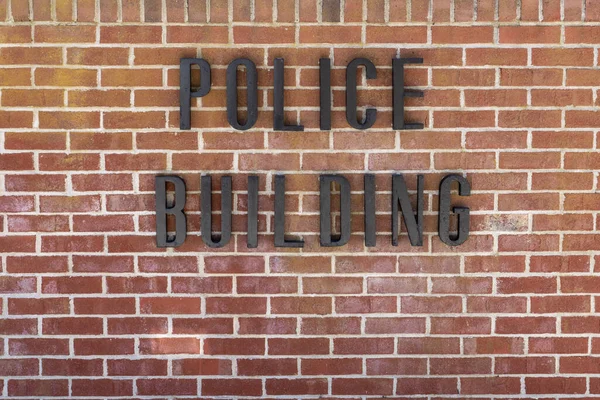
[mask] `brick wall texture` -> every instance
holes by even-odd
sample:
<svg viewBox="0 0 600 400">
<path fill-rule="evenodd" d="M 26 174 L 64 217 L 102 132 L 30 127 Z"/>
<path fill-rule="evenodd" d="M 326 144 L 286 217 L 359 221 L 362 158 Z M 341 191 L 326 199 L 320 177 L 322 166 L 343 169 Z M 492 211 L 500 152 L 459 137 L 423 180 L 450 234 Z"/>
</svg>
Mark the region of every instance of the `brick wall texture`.
<svg viewBox="0 0 600 400">
<path fill-rule="evenodd" d="M 0 393 L 5 397 L 236 398 L 478 398 L 595 398 L 600 395 L 600 257 L 598 177 L 600 0 L 575 0 L 197 0 L 0 0 Z M 166 173 L 180 174 L 187 182 L 188 239 L 179 249 L 158 249 L 155 243 L 154 176 Z M 325 171 L 345 175 L 352 184 L 352 238 L 345 247 L 319 247 L 319 175 Z M 425 237 L 423 247 L 412 247 L 404 233 L 397 248 L 391 245 L 390 188 L 392 172 L 401 172 L 414 193 L 417 173 L 425 176 Z M 200 239 L 200 175 L 212 174 L 217 206 L 220 175 L 233 175 L 234 209 L 232 241 L 223 248 L 210 250 Z M 257 126 L 245 132 L 232 130 L 226 119 L 225 70 L 236 57 L 249 57 L 258 67 L 259 111 Z M 447 247 L 437 236 L 438 186 L 443 175 L 462 173 L 473 186 L 470 198 L 453 196 L 453 204 L 471 207 L 471 236 L 463 246 Z M 206 97 L 193 100 L 191 131 L 179 131 L 179 58 L 202 57 L 212 65 L 212 90 Z M 354 57 L 367 57 L 377 65 L 377 79 L 359 78 L 358 105 L 378 108 L 376 126 L 364 131 L 352 129 L 345 120 L 345 67 Z M 424 97 L 406 99 L 406 120 L 425 123 L 425 130 L 392 130 L 391 59 L 395 57 L 424 57 L 423 65 L 406 65 L 405 86 L 424 91 Z M 302 250 L 273 247 L 274 174 L 287 174 L 286 230 L 306 240 Z M 286 122 L 304 124 L 305 132 L 273 132 L 273 59 L 285 58 Z M 363 237 L 363 174 L 377 174 L 377 247 L 365 248 Z M 259 248 L 246 248 L 247 174 L 260 175 Z M 319 57 L 332 58 L 332 130 L 319 131 Z"/>
</svg>

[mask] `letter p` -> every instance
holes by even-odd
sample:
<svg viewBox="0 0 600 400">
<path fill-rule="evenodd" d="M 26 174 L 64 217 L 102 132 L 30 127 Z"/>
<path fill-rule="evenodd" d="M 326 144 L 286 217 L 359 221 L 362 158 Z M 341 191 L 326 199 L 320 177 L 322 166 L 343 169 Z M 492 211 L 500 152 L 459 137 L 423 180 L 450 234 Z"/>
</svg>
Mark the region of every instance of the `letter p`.
<svg viewBox="0 0 600 400">
<path fill-rule="evenodd" d="M 182 58 L 180 61 L 180 130 L 187 130 L 191 129 L 191 97 L 202 97 L 209 93 L 211 85 L 211 77 L 210 66 L 208 62 L 202 59 L 194 58 Z M 198 65 L 200 68 L 200 86 L 197 91 L 192 91 L 191 82 L 191 65 Z"/>
</svg>

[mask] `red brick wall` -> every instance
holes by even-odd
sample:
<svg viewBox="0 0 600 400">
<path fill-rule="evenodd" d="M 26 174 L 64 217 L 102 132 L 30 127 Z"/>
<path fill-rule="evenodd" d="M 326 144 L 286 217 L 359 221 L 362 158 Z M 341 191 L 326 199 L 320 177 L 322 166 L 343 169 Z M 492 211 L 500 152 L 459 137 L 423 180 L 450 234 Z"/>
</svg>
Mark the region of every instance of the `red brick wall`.
<svg viewBox="0 0 600 400">
<path fill-rule="evenodd" d="M 600 395 L 600 318 L 595 314 L 600 286 L 597 270 L 599 194 L 598 113 L 600 1 L 591 0 L 345 0 L 340 10 L 337 1 L 177 0 L 0 0 L 0 247 L 1 253 L 0 394 L 13 397 L 154 396 L 340 396 L 349 398 L 387 396 L 569 397 Z M 199 238 L 199 174 L 234 175 L 234 240 L 223 249 L 208 249 Z M 347 176 L 353 185 L 353 236 L 347 247 L 319 248 L 318 175 L 326 170 Z M 189 234 L 185 245 L 175 250 L 156 249 L 154 233 L 154 176 L 168 171 L 186 177 Z M 397 247 L 390 246 L 390 175 L 401 171 L 414 191 L 418 172 L 425 175 L 425 246 L 411 247 L 405 234 Z M 252 58 L 259 70 L 259 119 L 254 129 L 238 133 L 227 126 L 225 107 L 225 68 L 233 57 Z M 442 175 L 462 173 L 472 185 L 472 196 L 452 202 L 471 207 L 471 237 L 464 245 L 450 249 L 437 236 L 437 189 Z M 378 107 L 377 124 L 366 132 L 350 129 L 344 118 L 345 64 L 358 56 L 369 57 L 378 67 L 378 79 L 360 84 L 358 104 Z M 191 131 L 179 131 L 178 70 L 180 57 L 203 57 L 212 64 L 213 89 L 193 107 Z M 425 131 L 391 130 L 391 59 L 395 56 L 424 57 L 424 65 L 407 65 L 406 86 L 425 91 L 424 99 L 407 99 L 407 120 L 425 123 Z M 305 249 L 275 249 L 272 242 L 274 173 L 287 174 L 287 231 L 304 237 Z M 285 57 L 287 121 L 305 125 L 305 132 L 272 132 L 272 63 L 276 56 Z M 377 173 L 378 245 L 367 250 L 362 239 L 362 174 Z M 260 248 L 245 248 L 246 174 L 260 175 Z M 318 58 L 332 58 L 333 130 L 319 131 Z"/>
</svg>

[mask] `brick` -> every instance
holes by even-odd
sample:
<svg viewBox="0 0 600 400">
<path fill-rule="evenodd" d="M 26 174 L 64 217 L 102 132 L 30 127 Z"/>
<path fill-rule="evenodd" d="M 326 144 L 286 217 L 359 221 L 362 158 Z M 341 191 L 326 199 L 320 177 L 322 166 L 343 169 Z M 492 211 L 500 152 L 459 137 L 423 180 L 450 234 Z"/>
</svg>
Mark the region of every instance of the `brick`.
<svg viewBox="0 0 600 400">
<path fill-rule="evenodd" d="M 370 395 L 391 395 L 393 392 L 393 380 L 388 378 L 334 378 L 332 384 L 332 392 L 335 394 L 346 395 L 352 393 L 358 393 Z"/>
<path fill-rule="evenodd" d="M 397 373 L 415 375 L 426 375 L 427 364 L 425 359 L 411 358 L 381 358 L 377 359 L 368 359 L 366 364 L 367 368 L 367 375 L 385 375 Z"/>
<path fill-rule="evenodd" d="M 501 111 L 499 114 L 499 126 L 505 128 L 521 128 L 525 127 L 536 128 L 558 128 L 562 125 L 560 112 L 552 110 L 524 110 L 520 112 L 512 111 Z"/>
<path fill-rule="evenodd" d="M 125 317 L 121 318 L 108 318 L 108 334 L 113 335 L 148 334 L 164 334 L 167 330 L 167 322 L 165 318 L 151 317 Z"/>
<path fill-rule="evenodd" d="M 8 175 L 5 179 L 5 186 L 8 191 L 36 191 L 57 192 L 64 191 L 65 185 L 65 175 L 58 175 L 54 174 L 52 175 Z"/>
<path fill-rule="evenodd" d="M 100 43 L 161 43 L 161 28 L 157 26 L 127 25 L 129 26 L 103 26 L 100 30 Z"/>
<path fill-rule="evenodd" d="M 571 66 L 591 66 L 593 63 L 593 50 L 588 48 L 574 49 L 551 49 L 553 48 L 543 49 L 532 49 L 532 61 L 534 66 L 562 66 L 566 65 Z"/>
<path fill-rule="evenodd" d="M 68 261 L 66 258 L 59 256 L 38 256 L 34 257 L 26 256 L 20 256 L 18 257 L 13 257 L 7 258 L 7 271 L 14 273 L 42 273 L 63 272 L 67 272 L 68 268 Z"/>
<path fill-rule="evenodd" d="M 414 378 L 399 379 L 397 382 L 396 394 L 404 395 L 427 394 L 458 394 L 458 389 L 457 387 L 458 383 L 456 378 Z"/>
<path fill-rule="evenodd" d="M 97 394 L 107 396 L 130 396 L 133 392 L 133 382 L 129 380 L 122 380 L 100 379 L 91 380 L 85 379 L 75 379 L 72 383 L 72 391 L 75 396 L 87 396 Z"/>
<path fill-rule="evenodd" d="M 575 313 L 579 312 L 582 313 L 590 311 L 590 302 L 589 297 L 579 296 L 548 296 L 546 297 L 532 297 L 532 305 L 531 307 L 533 312 L 542 314 L 545 313 Z"/>
<path fill-rule="evenodd" d="M 432 42 L 436 44 L 447 44 L 454 43 L 452 44 L 473 43 L 493 43 L 493 31 L 492 27 L 488 26 L 460 27 L 452 26 L 432 26 Z"/>
<path fill-rule="evenodd" d="M 489 318 L 479 317 L 437 317 L 432 319 L 432 325 L 431 332 L 434 334 L 489 334 L 491 331 L 491 322 Z"/>
<path fill-rule="evenodd" d="M 42 281 L 42 292 L 50 294 L 77 293 L 81 294 L 86 293 L 102 293 L 102 277 L 44 277 Z"/>
<path fill-rule="evenodd" d="M 61 107 L 64 103 L 64 98 L 63 91 L 59 90 L 46 89 L 40 90 L 33 90 L 7 89 L 2 91 L 4 95 L 2 104 L 5 106 L 22 107 Z"/>
<path fill-rule="evenodd" d="M 540 17 L 540 12 L 539 8 L 541 3 L 535 2 L 526 2 L 521 4 L 521 20 L 526 21 L 539 21 Z"/>
<path fill-rule="evenodd" d="M 466 50 L 467 61 L 467 65 L 479 65 L 483 66 L 488 65 L 504 66 L 517 65 L 526 65 L 527 61 L 527 52 L 525 49 L 487 48 L 470 48 Z"/>
<path fill-rule="evenodd" d="M 194 358 L 177 359 L 173 361 L 173 371 L 174 375 L 231 375 L 231 360 L 206 358 L 203 357 L 202 359 Z M 240 359 L 239 361 L 240 365 L 244 360 Z"/>
<path fill-rule="evenodd" d="M 231 334 L 233 331 L 233 318 L 188 318 L 173 318 L 173 332 L 180 334 L 194 334 L 200 330 L 206 333 L 223 334 Z"/>
<path fill-rule="evenodd" d="M 530 260 L 530 267 L 531 271 L 538 272 L 584 272 L 589 271 L 589 267 L 590 261 L 588 257 L 584 256 L 533 256 Z"/>
<path fill-rule="evenodd" d="M 213 396 L 222 396 L 226 395 L 241 396 L 260 396 L 262 393 L 262 383 L 260 379 L 203 379 L 201 390 L 204 395 Z"/>
<path fill-rule="evenodd" d="M 105 299 L 99 298 L 81 298 L 79 299 L 75 299 L 74 304 L 76 314 L 131 314 L 135 313 L 135 298 L 109 298 Z"/>
<path fill-rule="evenodd" d="M 582 190 L 591 189 L 593 182 L 593 176 L 583 173 L 560 173 L 556 174 L 544 173 L 534 175 L 533 189 L 545 189 L 568 190 Z"/>
<path fill-rule="evenodd" d="M 4 376 L 29 376 L 38 375 L 39 373 L 38 361 L 34 359 L 11 359 L 7 360 L 2 360 L 0 363 L 0 370 Z"/>
<path fill-rule="evenodd" d="M 527 104 L 527 93 L 522 90 L 465 90 L 465 105 L 472 107 L 501 107 L 524 106 Z"/>
<path fill-rule="evenodd" d="M 564 10 L 565 20 L 572 21 L 582 21 L 583 17 L 582 16 L 582 3 L 577 1 L 571 0 L 567 0 L 564 6 Z"/>
<path fill-rule="evenodd" d="M 8 351 L 10 355 L 68 355 L 69 353 L 68 339 L 38 338 L 11 339 L 9 341 Z"/>
<path fill-rule="evenodd" d="M 474 131 L 472 132 L 467 132 L 466 139 L 466 147 L 476 149 L 488 149 L 511 148 L 527 148 L 527 132 L 523 131 L 499 131 L 491 133 L 489 132 L 478 132 Z"/>
<path fill-rule="evenodd" d="M 290 355 L 329 354 L 329 339 L 325 338 L 270 338 L 268 341 L 268 353 L 274 355 Z"/>
<path fill-rule="evenodd" d="M 206 298 L 206 309 L 208 314 L 266 314 L 266 298 L 251 298 L 247 297 L 229 298 L 215 298 Z"/>
<path fill-rule="evenodd" d="M 291 27 L 286 26 L 278 27 L 264 27 L 242 26 L 235 26 L 233 29 L 233 34 L 234 42 L 243 44 L 244 43 L 258 44 L 263 43 L 294 43 L 295 39 L 295 30 Z"/>
<path fill-rule="evenodd" d="M 198 339 L 194 338 L 179 337 L 177 338 L 147 339 L 140 339 L 140 354 L 198 354 L 200 350 L 200 343 Z M 162 329 L 162 320 L 157 320 L 156 323 L 148 326 L 149 329 L 157 330 Z"/>
<path fill-rule="evenodd" d="M 393 340 L 381 338 L 338 338 L 334 339 L 334 354 L 392 354 L 394 346 Z"/>
<path fill-rule="evenodd" d="M 33 154 L 21 153 L 16 154 L 8 154 L 0 155 L 0 161 L 2 165 L 0 167 L 1 170 L 14 171 L 33 170 Z"/>
<path fill-rule="evenodd" d="M 4 26 L 0 28 L 0 43 L 31 43 L 32 32 L 31 27 L 25 26 Z"/>
<path fill-rule="evenodd" d="M 57 236 L 55 237 L 47 236 L 42 238 L 42 252 L 83 252 L 87 253 L 94 252 L 98 252 L 102 251 L 104 247 L 103 242 L 103 238 L 100 236 Z"/>
<path fill-rule="evenodd" d="M 131 257 L 121 256 L 106 256 L 87 255 L 83 256 L 75 256 L 73 259 L 73 270 L 79 272 L 94 272 L 98 273 L 103 272 L 131 272 L 133 269 L 133 261 Z"/>
<path fill-rule="evenodd" d="M 85 69 L 60 69 L 38 68 L 35 73 L 35 78 L 36 85 L 47 86 L 57 86 L 61 87 L 66 86 L 96 86 L 97 74 L 95 70 Z"/>
<path fill-rule="evenodd" d="M 0 237 L 0 244 L 5 248 L 9 248 L 14 251 L 21 252 L 26 252 L 31 253 L 35 251 L 35 239 L 31 236 L 13 236 Z M 4 282 L 11 282 L 10 277 L 6 277 L 9 278 Z"/>
<path fill-rule="evenodd" d="M 37 21 L 50 21 L 52 18 L 52 3 L 48 0 L 36 0 L 33 5 L 33 19 Z"/>
<path fill-rule="evenodd" d="M 360 30 L 353 27 L 335 26 L 329 26 L 307 27 L 301 26 L 300 30 L 299 39 L 301 43 L 360 43 Z"/>
<path fill-rule="evenodd" d="M 15 2 L 14 6 L 11 1 L 11 5 L 12 17 L 13 17 L 15 21 L 29 21 L 30 19 L 30 10 L 29 3 Z"/>
<path fill-rule="evenodd" d="M 29 298 L 19 298 L 9 299 L 8 304 L 8 310 L 9 314 L 19 315 L 32 314 L 65 314 L 69 313 L 69 302 L 67 298 L 60 298 L 45 298 L 41 299 Z"/>
<path fill-rule="evenodd" d="M 593 101 L 592 97 L 592 93 L 588 90 L 532 90 L 532 105 L 543 106 L 581 106 L 592 105 Z"/>
<path fill-rule="evenodd" d="M 58 379 L 54 380 L 50 379 L 46 380 L 24 380 L 10 380 L 8 384 L 8 392 L 9 396 L 31 396 L 35 397 L 42 396 L 67 396 L 69 392 L 68 381 L 63 379 Z"/>
<path fill-rule="evenodd" d="M 38 334 L 37 325 L 36 320 L 31 318 L 23 319 L 18 319 L 13 318 L 9 319 L 5 319 L 0 325 L 0 332 L 4 335 L 10 336 L 13 335 L 34 335 Z"/>
<path fill-rule="evenodd" d="M 496 376 L 498 377 L 469 378 L 461 379 L 461 392 L 472 394 L 481 394 L 484 392 L 498 394 L 516 394 L 520 393 L 520 379 L 516 377 L 510 377 Z"/>
<path fill-rule="evenodd" d="M 100 157 L 96 154 L 70 154 L 66 155 L 62 154 L 47 153 L 45 154 L 41 154 L 38 159 L 40 170 L 51 171 L 78 170 L 95 170 L 100 168 Z"/>
<path fill-rule="evenodd" d="M 190 22 L 206 22 L 207 20 L 206 0 L 190 0 L 188 4 L 188 17 Z"/>
<path fill-rule="evenodd" d="M 93 26 L 81 26 L 73 25 L 63 26 L 41 25 L 35 27 L 34 36 L 34 42 L 45 43 L 89 43 L 95 41 L 96 31 Z"/>
<path fill-rule="evenodd" d="M 501 68 L 500 73 L 500 84 L 503 86 L 561 86 L 563 79 L 563 70 L 551 68 L 547 69 L 523 69 Z"/>
<path fill-rule="evenodd" d="M 588 127 L 598 121 L 600 117 L 596 112 L 592 111 L 570 111 L 566 113 L 566 127 L 576 127 L 581 128 Z"/>
<path fill-rule="evenodd" d="M 465 340 L 465 354 L 523 354 L 524 342 L 522 338 L 491 336 L 489 337 L 483 337 L 469 338 Z"/>
<path fill-rule="evenodd" d="M 40 128 L 47 129 L 81 129 L 100 128 L 100 112 L 67 112 L 57 111 L 49 112 L 39 112 L 39 122 Z"/>
<path fill-rule="evenodd" d="M 437 314 L 449 312 L 461 312 L 461 300 L 458 297 L 446 296 L 444 297 L 403 297 L 401 300 L 401 309 L 406 313 L 428 313 Z"/>
<path fill-rule="evenodd" d="M 495 125 L 495 116 L 493 111 L 482 110 L 484 111 L 436 111 L 434 114 L 434 128 L 449 128 L 458 126 L 463 127 L 472 128 L 491 127 Z"/>
<path fill-rule="evenodd" d="M 542 43 L 549 44 L 553 43 L 558 44 L 560 41 L 560 27 L 556 26 L 507 26 L 499 28 L 499 39 L 500 43 Z"/>
<path fill-rule="evenodd" d="M 585 393 L 586 389 L 586 383 L 585 378 L 575 378 L 553 377 L 552 378 L 542 377 L 528 378 L 525 379 L 528 394 L 529 393 L 535 394 L 554 393 L 565 393 L 570 394 Z"/>
<path fill-rule="evenodd" d="M 483 374 L 491 372 L 492 360 L 491 358 L 476 357 L 477 358 L 463 358 L 459 359 L 437 358 L 432 358 L 430 361 L 430 375 L 462 375 Z"/>
<path fill-rule="evenodd" d="M 474 18 L 474 4 L 469 0 L 458 0 L 454 2 L 454 20 L 457 22 L 461 22 L 472 21 Z"/>
<path fill-rule="evenodd" d="M 58 0 L 56 3 L 56 19 L 59 21 L 63 21 L 68 22 L 73 21 L 72 4 L 72 0 Z"/>
<path fill-rule="evenodd" d="M 67 48 L 67 64 L 95 66 L 100 65 L 127 65 L 129 56 L 127 49 L 123 48 L 88 47 L 84 48 L 72 47 Z"/>
<path fill-rule="evenodd" d="M 74 90 L 68 92 L 68 102 L 70 106 L 77 107 L 128 107 L 130 104 L 130 92 L 127 90 L 88 90 L 82 91 Z"/>
<path fill-rule="evenodd" d="M 108 372 L 109 376 L 159 376 L 167 374 L 167 360 L 149 359 L 142 359 L 138 360 L 108 360 Z"/>
<path fill-rule="evenodd" d="M 0 127 L 5 128 L 31 128 L 33 125 L 33 113 L 26 111 L 15 111 L 7 112 L 9 111 L 0 112 Z"/>
<path fill-rule="evenodd" d="M 102 318 L 80 318 L 62 317 L 60 318 L 45 318 L 42 325 L 42 333 L 45 335 L 98 335 L 103 333 Z"/>
<path fill-rule="evenodd" d="M 435 0 L 432 4 L 432 21 L 437 22 L 450 21 L 450 16 L 451 2 L 447 0 Z"/>
<path fill-rule="evenodd" d="M 556 323 L 555 318 L 551 317 L 499 317 L 496 321 L 496 332 L 502 334 L 532 334 L 551 333 L 555 333 L 556 329 Z"/>
<path fill-rule="evenodd" d="M 166 120 L 164 112 L 160 111 L 134 112 L 118 112 L 106 112 L 104 115 L 104 126 L 108 129 L 139 129 L 152 128 L 156 129 L 165 127 Z"/>
<path fill-rule="evenodd" d="M 89 22 L 94 21 L 95 17 L 95 0 L 77 0 L 77 13 L 76 17 L 77 21 L 84 22 Z"/>
<path fill-rule="evenodd" d="M 228 43 L 228 31 L 227 27 L 221 26 L 171 26 L 167 28 L 167 42 L 172 43 Z"/>
<path fill-rule="evenodd" d="M 134 353 L 134 339 L 100 338 L 92 338 L 90 339 L 75 339 L 74 343 L 75 355 L 125 355 Z"/>
<path fill-rule="evenodd" d="M 499 313 L 524 313 L 527 309 L 526 297 L 519 297 L 497 298 L 490 296 L 479 296 L 477 297 L 472 297 L 467 300 L 467 311 L 472 312 Z"/>
<path fill-rule="evenodd" d="M 367 37 L 367 41 L 370 43 L 427 43 L 427 32 L 424 26 L 402 27 L 376 26 L 368 26 L 366 31 Z"/>
<path fill-rule="evenodd" d="M 266 383 L 266 392 L 269 394 L 274 394 L 291 395 L 289 394 L 306 395 L 325 394 L 328 392 L 326 379 L 318 379 L 314 378 L 310 379 L 307 378 L 303 379 L 288 379 L 285 378 L 281 379 L 268 379 Z"/>
<path fill-rule="evenodd" d="M 196 314 L 200 312 L 200 299 L 196 298 L 182 297 L 172 297 L 168 298 L 145 298 L 140 300 L 140 312 L 143 314 Z"/>
</svg>

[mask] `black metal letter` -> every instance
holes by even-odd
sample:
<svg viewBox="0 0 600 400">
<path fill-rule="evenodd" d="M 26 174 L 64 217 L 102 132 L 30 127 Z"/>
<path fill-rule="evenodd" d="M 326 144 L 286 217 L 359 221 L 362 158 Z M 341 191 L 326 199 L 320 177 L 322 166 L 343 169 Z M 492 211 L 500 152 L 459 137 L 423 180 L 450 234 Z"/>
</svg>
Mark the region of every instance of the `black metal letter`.
<svg viewBox="0 0 600 400">
<path fill-rule="evenodd" d="M 248 178 L 248 200 L 247 243 L 247 248 L 256 248 L 258 245 L 258 189 L 259 177 L 255 175 L 250 175 Z"/>
<path fill-rule="evenodd" d="M 211 85 L 211 75 L 210 66 L 208 62 L 202 59 L 192 58 L 182 58 L 180 61 L 180 130 L 187 130 L 191 129 L 191 97 L 202 97 L 209 93 Z M 191 91 L 191 66 L 192 64 L 200 66 L 200 72 L 201 84 L 197 91 Z"/>
<path fill-rule="evenodd" d="M 251 128 L 256 122 L 258 114 L 258 110 L 257 74 L 256 66 L 251 60 L 243 58 L 239 58 L 232 61 L 227 68 L 226 78 L 227 116 L 229 124 L 236 130 L 246 130 Z M 246 121 L 243 125 L 239 122 L 237 110 L 238 105 L 237 96 L 237 66 L 244 65 L 246 69 L 247 93 L 247 117 Z"/>
<path fill-rule="evenodd" d="M 185 183 L 179 176 L 157 176 L 155 179 L 155 196 L 156 218 L 156 237 L 157 247 L 177 247 L 183 244 L 186 238 L 186 217 L 183 210 L 185 205 Z M 167 227 L 167 215 L 174 215 L 176 224 L 176 235 L 172 240 L 168 240 Z M 171 207 L 167 207 L 167 194 L 166 185 L 167 181 L 175 185 L 175 196 L 174 203 Z"/>
<path fill-rule="evenodd" d="M 201 176 L 201 233 L 204 243 L 210 247 L 217 248 L 225 246 L 229 242 L 231 235 L 232 194 L 232 180 L 231 176 L 223 176 L 221 179 L 221 234 L 213 237 L 212 232 L 212 201 L 211 197 L 212 191 L 212 182 L 210 176 Z"/>
<path fill-rule="evenodd" d="M 329 58 L 320 58 L 319 64 L 320 72 L 320 130 L 331 130 L 331 76 L 330 78 L 331 64 Z"/>
<path fill-rule="evenodd" d="M 393 129 L 399 130 L 416 129 L 423 129 L 424 125 L 421 123 L 404 123 L 404 97 L 423 97 L 423 91 L 410 91 L 404 89 L 404 64 L 423 64 L 423 58 L 393 58 L 392 62 L 393 76 Z"/>
<path fill-rule="evenodd" d="M 470 211 L 469 207 L 454 207 L 452 211 L 458 215 L 458 235 L 454 238 L 450 238 L 450 229 L 449 225 L 450 213 L 450 209 L 451 185 L 454 181 L 458 182 L 459 188 L 458 192 L 460 196 L 469 196 L 471 188 L 469 183 L 463 176 L 457 175 L 448 175 L 442 179 L 440 184 L 439 201 L 439 212 L 438 233 L 441 241 L 449 246 L 457 246 L 463 243 L 467 240 L 469 235 Z"/>
<path fill-rule="evenodd" d="M 402 214 L 403 219 L 407 230 L 411 245 L 414 246 L 423 246 L 423 175 L 417 175 L 417 207 L 416 220 L 412 207 L 408 191 L 402 174 L 394 174 L 392 178 L 392 245 L 397 246 L 399 233 L 398 220 L 399 204 Z"/>
<path fill-rule="evenodd" d="M 274 221 L 275 229 L 275 239 L 274 237 L 275 247 L 304 247 L 304 240 L 285 240 L 285 175 L 275 175 L 275 223 Z"/>
<path fill-rule="evenodd" d="M 303 125 L 285 125 L 284 118 L 284 62 L 283 58 L 275 58 L 274 63 L 274 104 L 273 123 L 275 131 L 303 131 L 304 129 Z"/>
<path fill-rule="evenodd" d="M 368 108 L 366 111 L 366 116 L 363 123 L 358 123 L 357 110 L 357 89 L 356 85 L 357 69 L 359 65 L 364 65 L 366 70 L 366 75 L 367 79 L 375 79 L 377 76 L 377 72 L 373 63 L 369 60 L 365 58 L 356 58 L 348 64 L 346 72 L 346 118 L 348 123 L 353 127 L 357 129 L 368 129 L 375 123 L 376 119 L 377 110 L 373 108 Z"/>
<path fill-rule="evenodd" d="M 351 197 L 350 185 L 347 179 L 340 175 L 320 175 L 320 245 L 326 247 L 343 246 L 349 241 L 351 232 Z M 340 186 L 340 235 L 334 238 L 331 234 L 331 183 L 336 181 Z"/>
<path fill-rule="evenodd" d="M 365 240 L 365 246 L 370 247 L 374 247 L 376 244 L 376 209 L 375 204 L 376 200 L 375 193 L 375 174 L 365 174 L 364 179 L 364 218 Z"/>
</svg>

